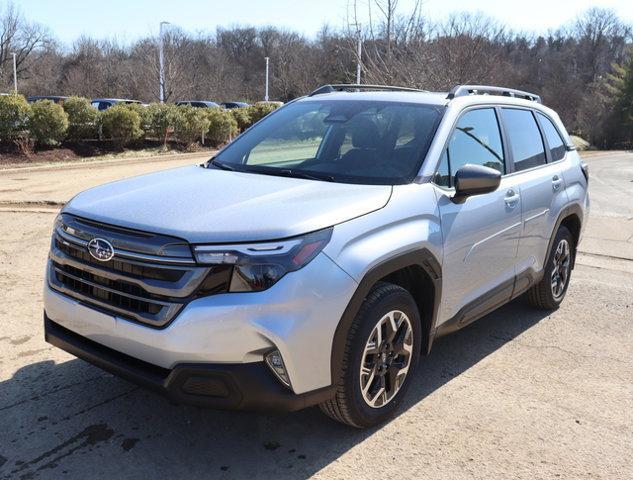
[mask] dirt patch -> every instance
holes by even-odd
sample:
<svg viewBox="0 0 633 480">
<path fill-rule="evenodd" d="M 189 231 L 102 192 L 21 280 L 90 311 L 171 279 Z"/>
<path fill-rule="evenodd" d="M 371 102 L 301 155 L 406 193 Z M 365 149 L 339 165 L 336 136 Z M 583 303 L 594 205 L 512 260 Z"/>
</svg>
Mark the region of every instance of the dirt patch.
<svg viewBox="0 0 633 480">
<path fill-rule="evenodd" d="M 59 148 L 39 151 L 27 156 L 19 153 L 4 151 L 0 152 L 0 166 L 8 166 L 30 164 L 35 164 L 53 162 L 76 160 L 82 158 L 81 156 L 69 148 L 63 148 Z"/>
</svg>

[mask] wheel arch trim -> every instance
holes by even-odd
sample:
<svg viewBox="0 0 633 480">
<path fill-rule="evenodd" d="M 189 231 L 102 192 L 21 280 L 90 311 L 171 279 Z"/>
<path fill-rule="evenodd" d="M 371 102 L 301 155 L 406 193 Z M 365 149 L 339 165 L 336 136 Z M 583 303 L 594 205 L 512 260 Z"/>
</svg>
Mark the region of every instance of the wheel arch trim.
<svg viewBox="0 0 633 480">
<path fill-rule="evenodd" d="M 430 351 L 434 335 L 440 302 L 442 280 L 440 263 L 428 249 L 421 248 L 390 258 L 372 267 L 361 279 L 338 324 L 334 336 L 331 355 L 331 374 L 333 384 L 337 381 L 341 374 L 347 337 L 353 321 L 363 302 L 373 286 L 381 279 L 400 270 L 413 266 L 421 267 L 432 283 L 434 288 L 434 299 L 431 317 L 428 321 L 429 327 L 428 335 L 428 342 L 425 353 Z"/>
<path fill-rule="evenodd" d="M 581 206 L 577 203 L 573 203 L 563 208 L 560 213 L 555 224 L 548 243 L 544 258 L 548 259 L 549 252 L 551 251 L 557 232 L 564 221 L 568 218 L 575 216 L 577 217 L 580 224 L 579 235 L 582 231 L 582 227 L 584 220 L 584 212 Z M 579 239 L 579 237 L 575 239 L 576 243 L 574 246 L 572 258 L 572 269 L 574 268 L 577 248 Z M 573 236 L 575 232 L 571 232 Z"/>
</svg>

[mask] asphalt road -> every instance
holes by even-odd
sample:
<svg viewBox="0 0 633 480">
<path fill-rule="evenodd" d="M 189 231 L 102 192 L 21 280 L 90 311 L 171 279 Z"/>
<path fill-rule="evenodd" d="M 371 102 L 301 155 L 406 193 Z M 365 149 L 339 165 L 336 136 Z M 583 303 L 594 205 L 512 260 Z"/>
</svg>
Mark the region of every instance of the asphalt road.
<svg viewBox="0 0 633 480">
<path fill-rule="evenodd" d="M 587 152 L 582 158 L 590 165 L 591 185 L 591 191 L 592 213 L 603 216 L 627 218 L 629 220 L 633 219 L 633 153 L 623 152 Z"/>
<path fill-rule="evenodd" d="M 616 153 L 587 157 L 591 168 L 592 214 L 566 300 L 558 311 L 551 313 L 533 310 L 517 300 L 454 335 L 439 340 L 416 374 L 403 412 L 386 426 L 362 431 L 350 429 L 328 420 L 315 408 L 288 415 L 209 411 L 175 405 L 54 348 L 43 342 L 41 288 L 51 226 L 57 206 L 86 185 L 174 165 L 183 160 L 150 164 L 109 164 L 75 167 L 72 176 L 60 169 L 0 172 L 0 462 L 0 478 L 53 479 L 307 478 L 496 478 L 633 479 L 633 354 L 633 255 L 629 256 L 633 219 L 633 155 Z"/>
</svg>

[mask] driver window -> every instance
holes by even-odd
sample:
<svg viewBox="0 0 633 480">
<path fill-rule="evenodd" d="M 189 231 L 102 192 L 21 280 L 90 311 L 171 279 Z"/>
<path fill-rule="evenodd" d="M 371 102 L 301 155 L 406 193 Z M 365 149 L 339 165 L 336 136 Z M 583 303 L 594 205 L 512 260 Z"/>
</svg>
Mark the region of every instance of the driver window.
<svg viewBox="0 0 633 480">
<path fill-rule="evenodd" d="M 483 109 L 471 110 L 462 115 L 458 122 L 446 148 L 440 160 L 440 164 L 434 178 L 434 182 L 440 186 L 451 187 L 453 183 L 454 173 L 466 164 L 482 165 L 497 170 L 502 174 L 506 173 L 503 149 L 499 126 L 495 111 L 492 107 Z"/>
</svg>

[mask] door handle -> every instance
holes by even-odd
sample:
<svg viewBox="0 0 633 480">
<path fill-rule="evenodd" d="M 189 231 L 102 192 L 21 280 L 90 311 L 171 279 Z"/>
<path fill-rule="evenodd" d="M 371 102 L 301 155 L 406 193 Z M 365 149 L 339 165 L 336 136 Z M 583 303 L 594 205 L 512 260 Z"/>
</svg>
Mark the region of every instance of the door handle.
<svg viewBox="0 0 633 480">
<path fill-rule="evenodd" d="M 557 175 L 555 175 L 552 179 L 552 186 L 554 191 L 556 191 L 560 189 L 563 183 L 563 179 L 561 178 Z"/>
<path fill-rule="evenodd" d="M 504 199 L 506 205 L 510 208 L 514 208 L 517 204 L 520 198 L 520 195 L 512 189 L 511 189 L 506 192 L 506 195 Z"/>
</svg>

